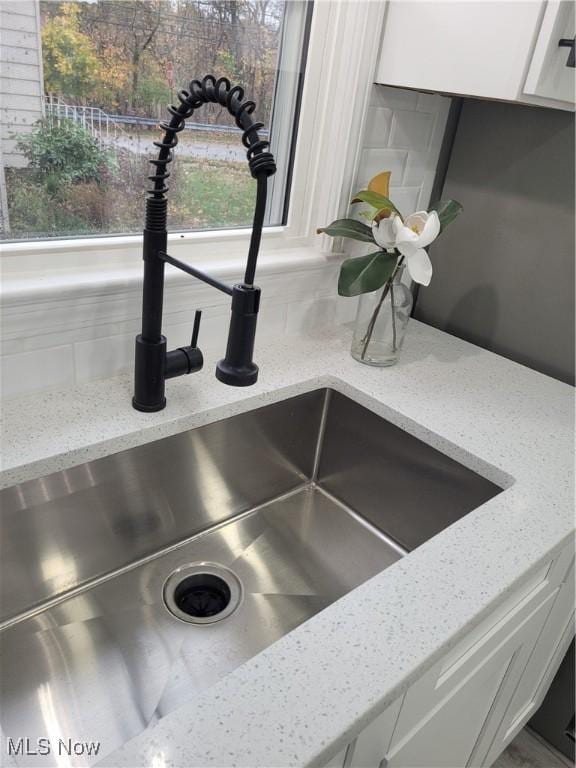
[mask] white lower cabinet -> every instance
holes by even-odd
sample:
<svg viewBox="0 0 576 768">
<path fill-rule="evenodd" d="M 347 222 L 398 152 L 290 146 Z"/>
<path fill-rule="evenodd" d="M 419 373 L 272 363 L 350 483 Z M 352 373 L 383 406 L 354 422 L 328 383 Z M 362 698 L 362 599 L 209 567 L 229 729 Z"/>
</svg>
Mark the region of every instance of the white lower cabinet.
<svg viewBox="0 0 576 768">
<path fill-rule="evenodd" d="M 573 612 L 573 573 L 568 570 L 573 559 L 573 544 L 533 574 L 484 620 L 357 737 L 346 753 L 344 768 L 464 768 L 475 766 L 489 766 L 533 713 L 542 699 L 573 633 L 570 616 Z"/>
<path fill-rule="evenodd" d="M 474 765 L 491 765 L 532 716 L 541 704 L 574 635 L 574 568 L 573 563 L 559 590 L 551 611 L 533 649 L 519 683 L 510 699 L 504 712 L 493 718 L 485 731 L 485 737 L 476 751 Z"/>
</svg>

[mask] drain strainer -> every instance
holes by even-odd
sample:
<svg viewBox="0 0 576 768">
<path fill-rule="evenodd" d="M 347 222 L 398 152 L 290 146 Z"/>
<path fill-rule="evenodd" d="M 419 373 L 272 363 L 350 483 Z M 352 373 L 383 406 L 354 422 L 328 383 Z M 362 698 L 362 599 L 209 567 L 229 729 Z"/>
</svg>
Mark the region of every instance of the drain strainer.
<svg viewBox="0 0 576 768">
<path fill-rule="evenodd" d="M 220 621 L 230 616 L 240 603 L 242 595 L 241 583 L 236 575 L 228 569 L 218 564 L 202 562 L 182 566 L 171 574 L 164 585 L 164 601 L 169 611 L 180 620 L 196 624 L 208 624 Z"/>
</svg>

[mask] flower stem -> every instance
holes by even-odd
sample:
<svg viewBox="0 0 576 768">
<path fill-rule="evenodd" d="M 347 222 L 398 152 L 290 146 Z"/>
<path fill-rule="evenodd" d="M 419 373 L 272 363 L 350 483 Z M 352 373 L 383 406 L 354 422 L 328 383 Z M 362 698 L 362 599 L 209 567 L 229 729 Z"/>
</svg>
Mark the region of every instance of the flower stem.
<svg viewBox="0 0 576 768">
<path fill-rule="evenodd" d="M 381 296 L 368 324 L 366 334 L 362 340 L 363 346 L 361 355 L 361 359 L 364 360 L 366 355 L 368 346 L 372 338 L 373 332 L 383 303 L 390 290 L 394 280 L 405 257 L 401 255 L 390 277 L 385 284 Z"/>
<path fill-rule="evenodd" d="M 394 296 L 394 289 L 391 283 L 390 290 L 391 311 L 392 329 L 393 339 L 392 344 L 393 352 L 396 353 L 397 351 L 397 344 L 396 321 L 395 315 Z"/>
</svg>

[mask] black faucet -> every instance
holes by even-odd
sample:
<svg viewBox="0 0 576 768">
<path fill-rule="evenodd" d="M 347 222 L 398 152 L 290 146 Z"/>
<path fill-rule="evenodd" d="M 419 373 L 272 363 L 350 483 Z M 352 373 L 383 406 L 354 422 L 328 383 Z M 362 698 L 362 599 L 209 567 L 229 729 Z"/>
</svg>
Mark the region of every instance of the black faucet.
<svg viewBox="0 0 576 768">
<path fill-rule="evenodd" d="M 233 386 L 247 386 L 256 383 L 259 369 L 252 359 L 261 289 L 253 285 L 267 199 L 267 178 L 276 172 L 274 156 L 268 151 L 269 141 L 260 140 L 258 132 L 264 125 L 251 119 L 256 103 L 244 99 L 244 90 L 240 85 L 232 86 L 227 78 L 208 75 L 201 80 L 192 80 L 187 91 L 182 89 L 177 95 L 180 105 L 167 107 L 172 119 L 159 125 L 164 131 L 163 139 L 154 143 L 159 149 L 158 158 L 150 161 L 154 167 L 154 173 L 149 178 L 153 183 L 146 200 L 146 216 L 143 243 L 144 274 L 142 316 L 142 332 L 136 338 L 134 395 L 132 401 L 134 409 L 147 412 L 157 411 L 166 407 L 165 379 L 198 371 L 203 367 L 203 356 L 197 345 L 201 313 L 196 311 L 191 345 L 168 351 L 166 339 L 162 334 L 162 315 L 165 263 L 170 264 L 231 296 L 231 320 L 225 357 L 216 365 L 216 376 L 221 382 Z M 184 129 L 186 119 L 205 103 L 215 103 L 227 108 L 241 130 L 250 170 L 257 183 L 255 211 L 244 279 L 243 283 L 230 286 L 167 254 L 167 180 L 171 174 L 167 169 L 173 158 L 173 150 L 178 142 L 177 134 Z"/>
</svg>

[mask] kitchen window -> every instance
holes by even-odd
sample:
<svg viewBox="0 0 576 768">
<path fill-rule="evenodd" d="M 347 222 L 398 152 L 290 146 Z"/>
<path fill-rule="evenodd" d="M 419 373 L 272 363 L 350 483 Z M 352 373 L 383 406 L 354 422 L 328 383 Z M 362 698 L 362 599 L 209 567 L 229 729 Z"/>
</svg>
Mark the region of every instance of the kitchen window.
<svg viewBox="0 0 576 768">
<path fill-rule="evenodd" d="M 278 171 L 271 181 L 266 226 L 283 225 L 286 219 L 293 151 L 311 7 L 310 3 L 279 0 L 74 0 L 36 3 L 26 0 L 1 7 L 0 28 L 2 47 L 2 152 L 1 203 L 4 240 L 41 240 L 141 233 L 149 159 L 156 154 L 152 142 L 161 136 L 157 126 L 180 88 L 186 88 L 190 78 L 214 72 L 246 87 L 246 97 L 257 101 L 257 113 L 278 162 Z M 251 224 L 255 192 L 238 131 L 226 110 L 210 105 L 194 115 L 180 136 L 170 179 L 170 231 L 240 229 Z"/>
</svg>

